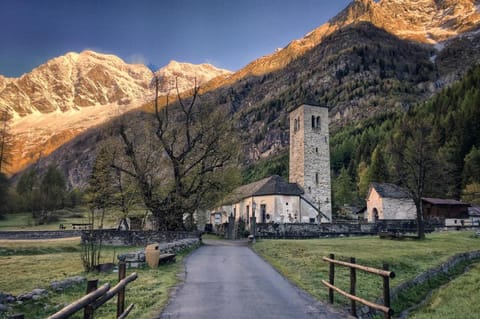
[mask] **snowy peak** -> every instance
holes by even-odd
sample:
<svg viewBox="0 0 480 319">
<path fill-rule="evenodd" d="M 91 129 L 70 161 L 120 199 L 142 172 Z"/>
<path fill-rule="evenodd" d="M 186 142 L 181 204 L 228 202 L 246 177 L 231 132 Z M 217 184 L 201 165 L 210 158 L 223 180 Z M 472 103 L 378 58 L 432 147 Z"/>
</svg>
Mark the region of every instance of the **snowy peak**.
<svg viewBox="0 0 480 319">
<path fill-rule="evenodd" d="M 382 0 L 378 2 L 371 0 L 354 0 L 349 6 L 333 19 L 329 23 L 339 27 L 362 21 L 367 21 L 401 38 L 406 39 L 429 43 L 434 43 L 448 39 L 460 33 L 468 31 L 477 26 L 480 21 L 480 14 L 475 0 Z"/>
<path fill-rule="evenodd" d="M 164 67 L 159 69 L 155 74 L 164 80 L 159 90 L 165 94 L 169 94 L 171 90 L 176 90 L 176 85 L 176 81 L 180 92 L 194 88 L 195 82 L 198 87 L 213 79 L 219 76 L 232 74 L 232 72 L 224 69 L 216 68 L 215 66 L 206 63 L 197 65 L 188 63 L 179 62 L 172 60 Z"/>
<path fill-rule="evenodd" d="M 116 56 L 100 54 L 90 51 L 85 51 L 81 53 L 70 53 L 53 59 L 16 79 L 11 80 L 0 92 L 0 106 L 7 106 L 16 117 L 22 117 L 36 112 L 45 113 L 50 113 L 58 110 L 62 112 L 83 107 L 99 106 L 114 103 L 122 105 L 128 104 L 135 100 L 144 98 L 148 89 L 147 83 L 152 73 L 143 65 L 128 65 Z"/>
<path fill-rule="evenodd" d="M 71 52 L 50 60 L 18 78 L 6 78 L 0 75 L 0 109 L 8 109 L 12 117 L 11 128 L 16 140 L 16 147 L 11 172 L 16 172 L 37 159 L 39 154 L 46 156 L 67 141 L 90 128 L 101 124 L 128 111 L 141 106 L 154 97 L 150 85 L 153 74 L 144 64 L 128 64 L 116 56 L 87 50 L 80 53 Z M 196 65 L 173 62 L 157 72 L 162 78 L 160 86 L 167 88 L 159 94 L 167 94 L 177 80 L 181 92 L 192 88 L 196 78 L 198 86 L 219 75 L 228 74 L 229 71 L 218 69 L 209 64 Z"/>
</svg>

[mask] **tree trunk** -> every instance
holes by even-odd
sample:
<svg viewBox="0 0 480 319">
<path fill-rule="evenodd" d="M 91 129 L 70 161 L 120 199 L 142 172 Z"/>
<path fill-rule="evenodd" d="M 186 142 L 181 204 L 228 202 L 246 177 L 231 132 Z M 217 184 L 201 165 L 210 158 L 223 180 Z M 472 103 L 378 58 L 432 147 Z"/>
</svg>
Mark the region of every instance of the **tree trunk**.
<svg viewBox="0 0 480 319">
<path fill-rule="evenodd" d="M 418 238 L 422 240 L 425 239 L 425 226 L 423 212 L 422 201 L 420 198 L 420 200 L 417 204 L 416 202 L 417 218 L 417 228 Z"/>
</svg>

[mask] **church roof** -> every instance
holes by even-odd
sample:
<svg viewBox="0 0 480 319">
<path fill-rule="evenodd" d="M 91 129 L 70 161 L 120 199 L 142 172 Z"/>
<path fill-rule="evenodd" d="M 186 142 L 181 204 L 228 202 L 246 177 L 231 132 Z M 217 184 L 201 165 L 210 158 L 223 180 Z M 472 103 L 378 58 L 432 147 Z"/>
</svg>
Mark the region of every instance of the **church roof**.
<svg viewBox="0 0 480 319">
<path fill-rule="evenodd" d="M 380 183 L 372 182 L 371 184 L 371 188 L 375 189 L 376 191 L 381 197 L 386 198 L 408 198 L 410 197 L 408 192 L 406 189 L 394 184 L 384 183 Z"/>
<path fill-rule="evenodd" d="M 229 204 L 238 202 L 242 199 L 255 196 L 278 195 L 285 195 L 298 196 L 304 193 L 303 189 L 299 185 L 295 183 L 290 183 L 286 182 L 283 178 L 277 175 L 274 175 L 255 182 L 241 186 L 235 189 L 223 202 L 225 204 Z"/>
</svg>

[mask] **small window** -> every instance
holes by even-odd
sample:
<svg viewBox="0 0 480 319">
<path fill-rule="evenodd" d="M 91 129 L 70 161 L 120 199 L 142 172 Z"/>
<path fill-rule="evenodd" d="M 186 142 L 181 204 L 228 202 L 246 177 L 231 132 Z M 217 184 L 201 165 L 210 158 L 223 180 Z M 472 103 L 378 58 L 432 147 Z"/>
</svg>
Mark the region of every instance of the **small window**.
<svg viewBox="0 0 480 319">
<path fill-rule="evenodd" d="M 319 173 L 317 173 L 319 172 L 315 173 L 315 182 L 318 186 L 319 182 Z"/>
<path fill-rule="evenodd" d="M 316 119 L 316 126 L 315 124 L 316 129 L 320 130 L 321 128 L 321 120 L 320 116 L 317 116 Z"/>
<path fill-rule="evenodd" d="M 318 153 L 318 147 L 316 147 L 315 150 L 316 153 Z"/>
<path fill-rule="evenodd" d="M 286 206 L 288 206 L 288 202 L 286 202 Z"/>
<path fill-rule="evenodd" d="M 310 218 L 309 221 L 311 223 L 315 223 L 315 218 Z"/>
<path fill-rule="evenodd" d="M 311 187 L 309 185 L 308 190 L 310 194 L 311 192 Z"/>
<path fill-rule="evenodd" d="M 294 119 L 294 131 L 295 133 L 298 129 L 298 123 L 297 119 Z"/>
<path fill-rule="evenodd" d="M 312 115 L 311 120 L 312 128 L 315 128 L 315 116 Z"/>
</svg>

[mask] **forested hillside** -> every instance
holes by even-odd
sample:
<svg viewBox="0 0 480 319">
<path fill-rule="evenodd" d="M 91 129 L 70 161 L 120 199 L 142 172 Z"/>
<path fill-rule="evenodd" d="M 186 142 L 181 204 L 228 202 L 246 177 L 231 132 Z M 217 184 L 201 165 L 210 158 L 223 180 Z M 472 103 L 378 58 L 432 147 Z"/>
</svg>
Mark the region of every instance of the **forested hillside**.
<svg viewBox="0 0 480 319">
<path fill-rule="evenodd" d="M 395 139 L 404 132 L 404 124 L 416 122 L 430 129 L 429 138 L 436 151 L 432 155 L 442 164 L 436 181 L 426 181 L 436 188 L 426 193 L 430 196 L 461 198 L 469 202 L 478 201 L 480 190 L 480 65 L 470 70 L 460 82 L 442 91 L 432 99 L 411 108 L 405 113 L 400 112 L 381 115 L 360 122 L 356 124 L 348 125 L 331 133 L 331 157 L 334 206 L 346 204 L 363 205 L 368 185 L 371 181 L 399 183 L 399 178 L 394 166 L 392 156 L 393 148 L 396 147 Z M 269 161 L 261 161 L 246 170 L 245 183 L 273 174 L 288 176 L 288 154 L 284 154 Z"/>
<path fill-rule="evenodd" d="M 434 147 L 434 156 L 442 165 L 438 173 L 442 186 L 429 191 L 427 195 L 460 198 L 463 194 L 463 200 L 472 201 L 472 192 L 478 193 L 480 178 L 480 66 L 476 66 L 469 71 L 462 81 L 444 90 L 431 100 L 413 107 L 404 114 L 400 113 L 394 113 L 373 118 L 363 121 L 356 125 L 347 126 L 331 135 L 331 157 L 333 174 L 336 178 L 334 182 L 334 196 L 337 204 L 350 203 L 363 200 L 370 181 L 389 182 L 398 182 L 398 174 L 395 170 L 392 159 L 392 154 L 396 145 L 396 139 L 405 132 L 405 123 L 420 123 L 424 127 L 429 128 L 429 141 Z M 341 173 L 344 167 L 348 175 Z"/>
</svg>

